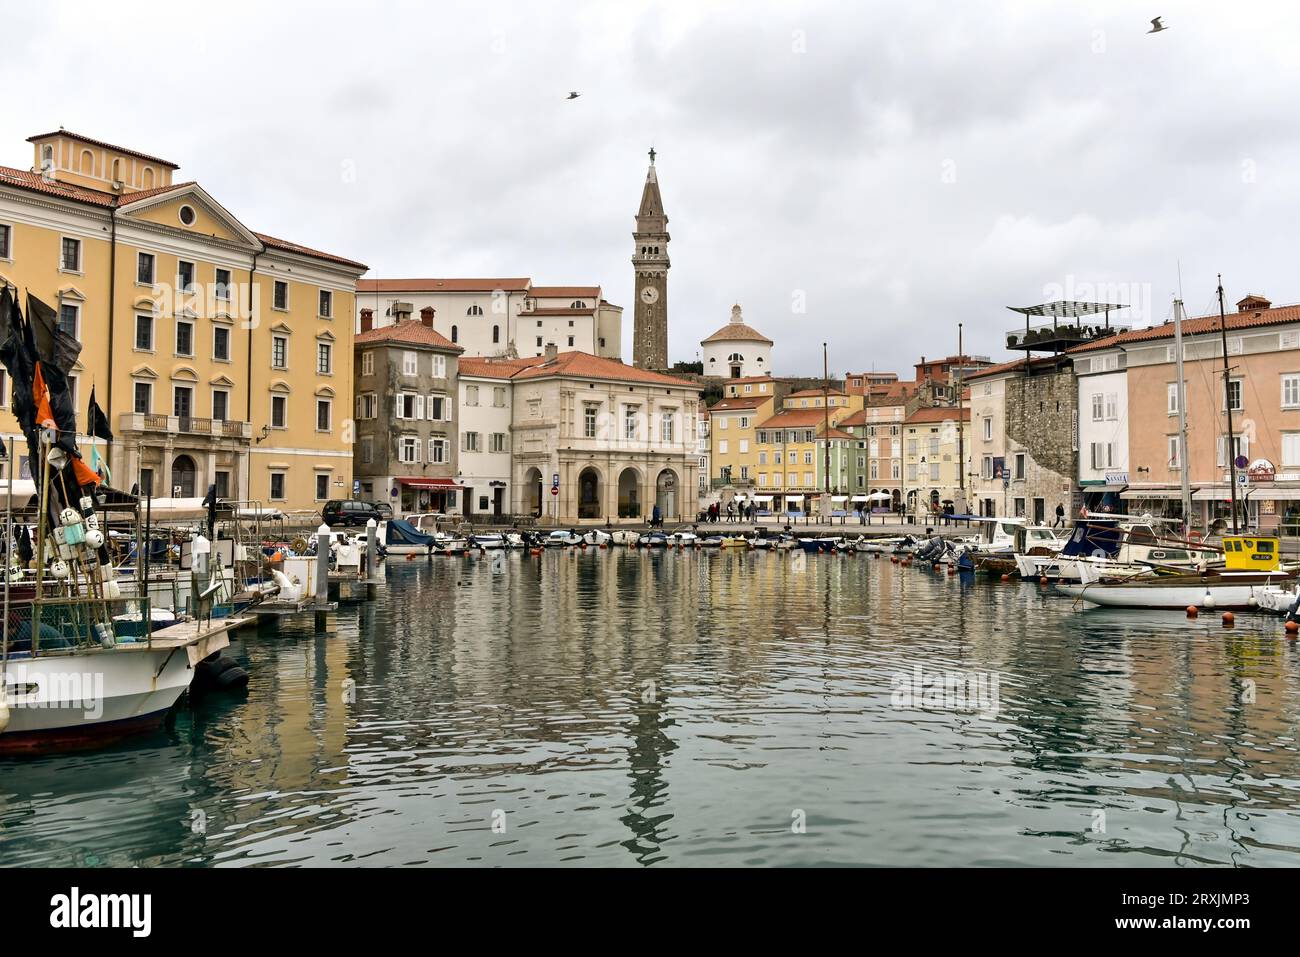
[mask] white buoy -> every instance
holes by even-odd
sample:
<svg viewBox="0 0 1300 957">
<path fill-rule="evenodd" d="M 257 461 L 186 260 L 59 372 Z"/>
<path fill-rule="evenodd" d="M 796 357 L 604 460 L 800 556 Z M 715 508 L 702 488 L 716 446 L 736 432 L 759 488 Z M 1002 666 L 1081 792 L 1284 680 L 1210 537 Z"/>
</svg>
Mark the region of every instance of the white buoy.
<svg viewBox="0 0 1300 957">
<path fill-rule="evenodd" d="M 1202 604 L 1204 608 L 1213 610 L 1216 605 L 1215 600 L 1207 588 Z"/>
</svg>

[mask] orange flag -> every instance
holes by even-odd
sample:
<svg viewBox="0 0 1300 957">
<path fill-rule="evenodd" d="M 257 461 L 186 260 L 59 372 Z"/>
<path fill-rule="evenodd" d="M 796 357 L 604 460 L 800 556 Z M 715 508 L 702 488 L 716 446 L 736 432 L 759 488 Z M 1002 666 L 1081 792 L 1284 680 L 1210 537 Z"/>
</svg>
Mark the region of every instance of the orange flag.
<svg viewBox="0 0 1300 957">
<path fill-rule="evenodd" d="M 33 384 L 33 396 L 36 407 L 36 423 L 43 428 L 55 428 L 56 424 L 49 401 L 48 392 L 41 369 L 41 365 L 39 361 L 34 365 Z"/>
<path fill-rule="evenodd" d="M 90 469 L 88 465 L 79 457 L 74 457 L 72 460 L 73 468 L 77 483 L 79 487 L 83 487 L 87 485 L 99 485 L 101 480 L 97 473 Z"/>
</svg>

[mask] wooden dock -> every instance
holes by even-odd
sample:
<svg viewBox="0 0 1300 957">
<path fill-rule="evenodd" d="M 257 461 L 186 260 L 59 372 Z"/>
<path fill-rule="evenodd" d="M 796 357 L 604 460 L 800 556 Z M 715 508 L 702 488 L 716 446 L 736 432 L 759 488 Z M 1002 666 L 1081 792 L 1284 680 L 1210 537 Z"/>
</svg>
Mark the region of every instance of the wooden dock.
<svg viewBox="0 0 1300 957">
<path fill-rule="evenodd" d="M 177 623 L 151 636 L 150 641 L 124 642 L 115 646 L 114 651 L 174 650 L 184 648 L 191 666 L 229 645 L 229 633 L 252 620 L 241 616 L 206 620 L 188 620 Z"/>
</svg>

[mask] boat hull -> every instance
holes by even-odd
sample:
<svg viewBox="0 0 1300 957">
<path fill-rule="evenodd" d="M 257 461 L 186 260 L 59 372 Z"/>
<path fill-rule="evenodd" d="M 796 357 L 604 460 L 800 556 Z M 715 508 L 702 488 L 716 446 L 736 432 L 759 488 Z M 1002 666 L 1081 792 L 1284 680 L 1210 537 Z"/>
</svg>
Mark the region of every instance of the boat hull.
<svg viewBox="0 0 1300 957">
<path fill-rule="evenodd" d="M 189 685 L 194 673 L 184 649 L 121 649 L 9 661 L 6 679 L 6 697 L 10 722 L 0 736 L 0 753 L 40 753 L 96 746 L 156 727 Z"/>
<path fill-rule="evenodd" d="M 1220 610 L 1237 610 L 1258 608 L 1261 597 L 1269 586 L 1283 585 L 1294 579 L 1284 575 L 1272 576 L 1249 576 L 1249 580 L 1236 582 L 1220 580 L 1198 580 L 1182 583 L 1172 583 L 1158 579 L 1142 582 L 1127 583 L 1055 584 L 1055 589 L 1060 593 L 1096 606 L 1161 609 L 1181 609 L 1189 606 Z"/>
</svg>

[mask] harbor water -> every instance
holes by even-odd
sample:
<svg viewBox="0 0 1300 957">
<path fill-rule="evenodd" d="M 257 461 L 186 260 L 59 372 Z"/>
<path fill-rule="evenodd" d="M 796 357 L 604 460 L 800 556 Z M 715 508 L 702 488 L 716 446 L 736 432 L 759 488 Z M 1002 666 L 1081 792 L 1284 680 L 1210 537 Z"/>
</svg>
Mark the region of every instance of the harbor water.
<svg viewBox="0 0 1300 957">
<path fill-rule="evenodd" d="M 164 730 L 91 754 L 0 760 L 0 865 L 122 866 L 915 865 L 1248 866 L 1300 864 L 1300 649 L 1284 639 L 1279 618 L 1242 613 L 1229 631 L 1213 615 L 1080 609 L 1036 585 L 976 581 L 861 555 L 593 550 L 389 561 L 388 583 L 374 601 L 343 605 L 320 623 L 310 614 L 238 633 L 230 651 L 252 674 L 246 693 L 183 700 Z"/>
</svg>

